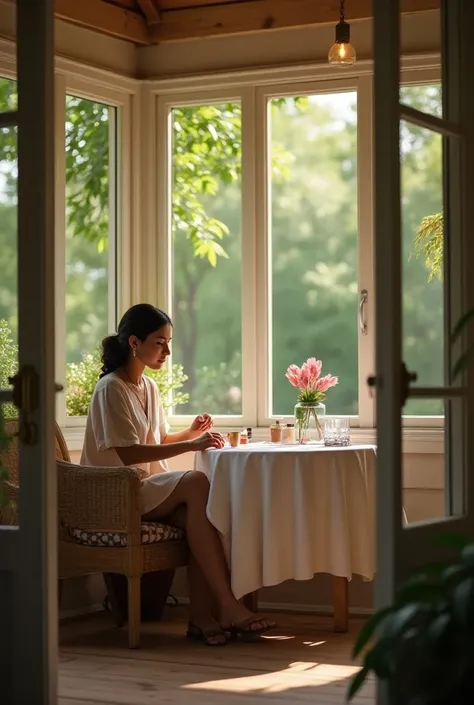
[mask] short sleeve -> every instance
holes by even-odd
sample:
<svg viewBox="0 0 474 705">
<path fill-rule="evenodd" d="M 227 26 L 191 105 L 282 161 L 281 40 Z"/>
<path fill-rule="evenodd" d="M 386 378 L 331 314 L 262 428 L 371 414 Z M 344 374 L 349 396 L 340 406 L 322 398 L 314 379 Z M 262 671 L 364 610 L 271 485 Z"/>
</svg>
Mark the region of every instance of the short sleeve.
<svg viewBox="0 0 474 705">
<path fill-rule="evenodd" d="M 99 452 L 118 447 L 127 447 L 140 443 L 139 436 L 132 415 L 132 411 L 125 395 L 118 385 L 109 383 L 94 394 L 90 410 L 90 417 L 97 448 Z"/>
<path fill-rule="evenodd" d="M 157 414 L 158 426 L 161 441 L 167 436 L 170 430 L 170 425 L 168 424 L 161 399 L 161 397 L 158 386 L 153 378 L 148 378 L 151 386 L 154 399 L 154 403 L 155 413 Z M 155 424 L 156 422 L 156 415 L 155 417 Z"/>
<path fill-rule="evenodd" d="M 159 415 L 159 424 L 160 438 L 162 439 L 167 436 L 170 430 L 170 426 L 167 421 L 162 402 L 160 397 L 159 399 L 158 405 Z"/>
</svg>

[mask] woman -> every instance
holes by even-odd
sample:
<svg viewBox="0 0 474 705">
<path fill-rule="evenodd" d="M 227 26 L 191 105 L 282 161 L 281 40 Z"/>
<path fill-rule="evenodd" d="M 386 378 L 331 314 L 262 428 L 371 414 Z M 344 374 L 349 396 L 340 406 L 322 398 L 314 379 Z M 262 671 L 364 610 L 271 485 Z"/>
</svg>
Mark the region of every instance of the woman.
<svg viewBox="0 0 474 705">
<path fill-rule="evenodd" d="M 157 385 L 152 379 L 144 375 L 145 368 L 160 370 L 170 353 L 172 322 L 166 313 L 148 304 L 138 304 L 127 311 L 120 322 L 117 334 L 105 338 L 102 344 L 102 372 L 91 401 L 87 422 L 81 464 L 88 466 L 141 466 L 148 474 L 141 487 L 141 504 L 143 519 L 147 521 L 162 521 L 185 529 L 191 554 L 188 572 L 191 612 L 187 635 L 211 646 L 226 645 L 230 633 L 245 638 L 256 638 L 276 625 L 252 613 L 237 601 L 231 591 L 229 574 L 220 539 L 205 515 L 210 485 L 204 473 L 191 471 L 181 472 L 167 470 L 166 460 L 191 451 L 204 451 L 210 448 L 220 448 L 225 444 L 222 435 L 212 431 L 213 421 L 207 413 L 197 416 L 187 430 L 169 433 Z"/>
</svg>

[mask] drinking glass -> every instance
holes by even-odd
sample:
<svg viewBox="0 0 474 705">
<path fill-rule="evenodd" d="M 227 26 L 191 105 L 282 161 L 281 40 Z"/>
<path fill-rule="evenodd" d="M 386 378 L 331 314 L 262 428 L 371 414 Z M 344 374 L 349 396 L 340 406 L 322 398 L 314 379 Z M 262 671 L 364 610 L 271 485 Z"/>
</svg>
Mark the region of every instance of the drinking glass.
<svg viewBox="0 0 474 705">
<path fill-rule="evenodd" d="M 350 427 L 349 418 L 345 417 L 326 417 L 324 425 L 324 446 L 330 446 L 341 447 L 350 445 Z"/>
</svg>

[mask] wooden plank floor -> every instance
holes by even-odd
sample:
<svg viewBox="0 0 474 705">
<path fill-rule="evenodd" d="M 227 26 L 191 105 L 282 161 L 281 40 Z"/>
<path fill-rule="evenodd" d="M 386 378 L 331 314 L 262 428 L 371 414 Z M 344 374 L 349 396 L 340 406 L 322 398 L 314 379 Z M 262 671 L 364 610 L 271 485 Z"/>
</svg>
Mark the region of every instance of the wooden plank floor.
<svg viewBox="0 0 474 705">
<path fill-rule="evenodd" d="M 135 651 L 127 650 L 125 630 L 112 626 L 108 615 L 101 613 L 64 624 L 60 627 L 59 705 L 266 705 L 283 705 L 311 703 L 315 705 L 339 705 L 345 702 L 348 682 L 357 669 L 351 661 L 351 648 L 362 621 L 352 621 L 349 634 L 334 634 L 331 619 L 311 615 L 277 614 L 279 628 L 257 643 L 233 643 L 223 648 L 210 648 L 184 640 L 185 614 L 180 607 L 168 612 L 163 623 L 143 625 L 142 649 Z M 359 705 L 373 705 L 375 701 L 375 682 L 369 681 L 355 702 Z"/>
</svg>

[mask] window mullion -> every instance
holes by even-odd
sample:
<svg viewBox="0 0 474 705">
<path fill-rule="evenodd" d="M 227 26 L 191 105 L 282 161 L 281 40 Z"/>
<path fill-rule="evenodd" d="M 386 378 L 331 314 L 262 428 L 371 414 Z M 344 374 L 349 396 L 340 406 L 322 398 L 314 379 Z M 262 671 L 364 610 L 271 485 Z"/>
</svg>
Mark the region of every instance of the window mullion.
<svg viewBox="0 0 474 705">
<path fill-rule="evenodd" d="M 258 372 L 257 387 L 257 400 L 258 425 L 263 426 L 267 424 L 270 414 L 270 388 L 272 376 L 270 348 L 271 332 L 271 283 L 270 260 L 271 234 L 271 173 L 269 167 L 269 133 L 267 97 L 264 90 L 256 89 L 255 121 L 255 161 L 256 183 L 256 277 L 257 281 L 256 296 L 256 315 L 257 329 L 256 333 L 257 349 L 257 368 Z"/>
<path fill-rule="evenodd" d="M 256 92 L 254 88 L 244 89 L 242 96 L 242 267 L 241 276 L 242 298 L 241 304 L 242 328 L 242 411 L 244 422 L 252 426 L 257 426 L 258 389 L 257 384 L 258 350 L 257 337 L 258 323 L 255 314 L 257 301 L 257 230 L 256 165 Z"/>
</svg>

